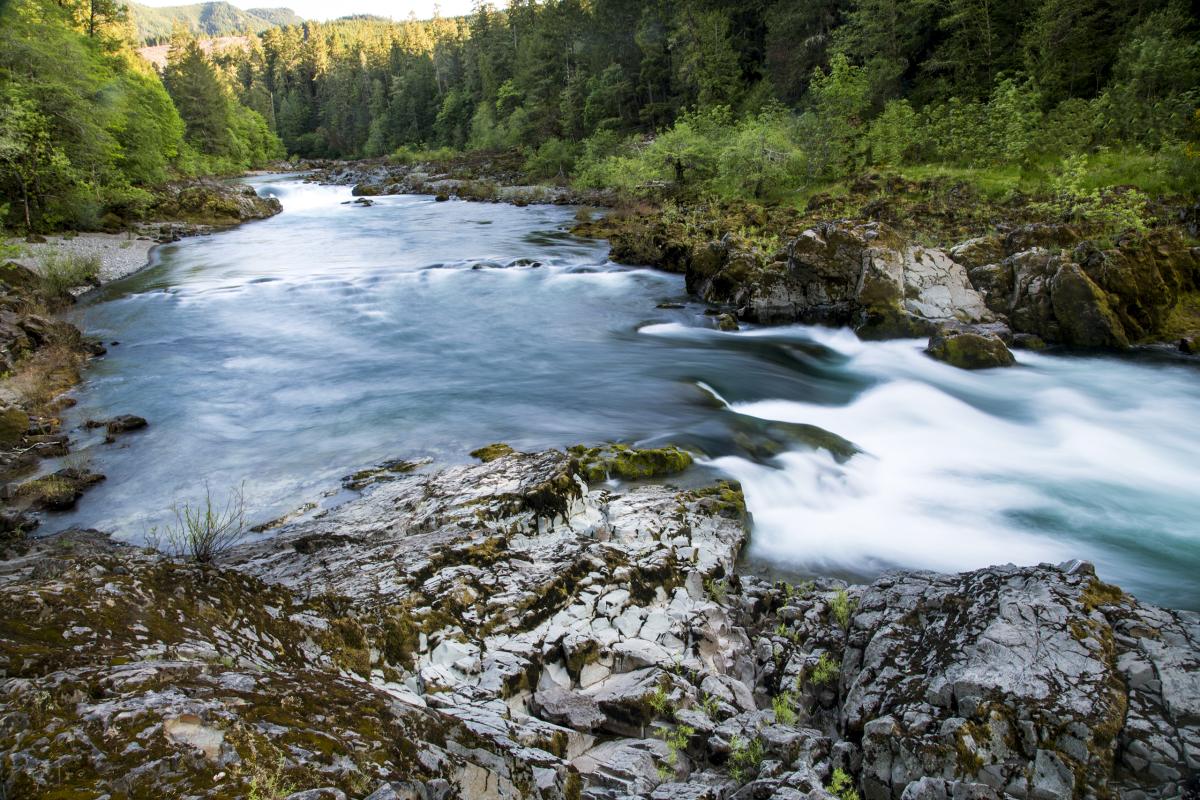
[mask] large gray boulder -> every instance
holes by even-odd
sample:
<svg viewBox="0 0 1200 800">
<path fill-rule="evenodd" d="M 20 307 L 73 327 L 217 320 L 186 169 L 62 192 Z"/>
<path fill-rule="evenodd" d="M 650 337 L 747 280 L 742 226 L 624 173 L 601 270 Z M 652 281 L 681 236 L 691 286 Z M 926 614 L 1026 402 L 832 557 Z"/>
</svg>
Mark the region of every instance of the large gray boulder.
<svg viewBox="0 0 1200 800">
<path fill-rule="evenodd" d="M 805 231 L 778 254 L 767 256 L 729 236 L 693 254 L 687 273 L 688 288 L 707 300 L 735 305 L 739 316 L 750 321 L 768 324 L 798 322 L 853 326 L 863 335 L 879 338 L 929 335 L 938 324 L 948 322 L 977 323 L 994 321 L 994 315 L 968 281 L 966 270 L 942 250 L 913 245 L 887 226 L 877 223 L 854 226 L 827 222 Z"/>
</svg>

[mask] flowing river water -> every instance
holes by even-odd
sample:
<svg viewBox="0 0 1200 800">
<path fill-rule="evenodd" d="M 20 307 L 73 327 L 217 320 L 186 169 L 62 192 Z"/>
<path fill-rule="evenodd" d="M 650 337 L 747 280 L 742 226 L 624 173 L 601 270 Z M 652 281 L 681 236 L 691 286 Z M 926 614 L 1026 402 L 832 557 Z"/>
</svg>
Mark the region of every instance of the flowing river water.
<svg viewBox="0 0 1200 800">
<path fill-rule="evenodd" d="M 754 524 L 746 558 L 761 570 L 868 578 L 890 567 L 960 570 L 995 564 L 1092 559 L 1102 576 L 1149 602 L 1200 609 L 1200 368 L 1147 357 L 1019 355 L 1019 368 L 968 373 L 928 360 L 917 341 L 861 343 L 850 332 L 800 326 L 720 332 L 686 294 L 681 276 L 608 263 L 605 244 L 570 236 L 571 208 L 444 202 L 418 196 L 379 197 L 373 207 L 348 206 L 349 190 L 275 178 L 255 185 L 282 200 L 284 212 L 273 219 L 159 248 L 153 266 L 93 294 L 74 314 L 89 334 L 120 343 L 89 368 L 68 423 L 132 412 L 150 419 L 150 428 L 106 445 L 80 427 L 78 451 L 109 479 L 85 495 L 76 511 L 49 519 L 43 530 L 93 526 L 134 542 L 171 520 L 171 505 L 196 499 L 207 480 L 216 494 L 242 483 L 251 520 L 263 522 L 311 501 L 336 503 L 340 477 L 387 458 L 431 457 L 437 463 L 470 462 L 469 450 L 499 440 L 526 449 L 616 440 L 655 446 L 672 442 L 702 454 L 698 479 L 720 474 L 742 482 Z M 859 453 L 832 446 L 826 431 L 853 442 Z"/>
</svg>

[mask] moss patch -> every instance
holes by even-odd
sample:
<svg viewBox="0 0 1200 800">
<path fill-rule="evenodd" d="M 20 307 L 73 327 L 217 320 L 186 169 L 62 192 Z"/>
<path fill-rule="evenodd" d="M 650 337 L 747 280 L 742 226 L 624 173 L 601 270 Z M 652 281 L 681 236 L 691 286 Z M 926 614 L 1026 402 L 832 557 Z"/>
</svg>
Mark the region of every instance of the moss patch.
<svg viewBox="0 0 1200 800">
<path fill-rule="evenodd" d="M 568 450 L 578 463 L 580 472 L 588 483 L 597 483 L 610 478 L 618 478 L 626 480 L 639 480 L 673 475 L 682 472 L 693 464 L 692 454 L 673 446 L 650 449 L 635 449 L 623 444 L 613 443 L 605 446 L 589 448 L 580 444 Z"/>
<path fill-rule="evenodd" d="M 503 443 L 493 443 L 470 452 L 471 456 L 478 459 L 483 463 L 487 463 L 516 452 L 510 445 Z"/>
</svg>

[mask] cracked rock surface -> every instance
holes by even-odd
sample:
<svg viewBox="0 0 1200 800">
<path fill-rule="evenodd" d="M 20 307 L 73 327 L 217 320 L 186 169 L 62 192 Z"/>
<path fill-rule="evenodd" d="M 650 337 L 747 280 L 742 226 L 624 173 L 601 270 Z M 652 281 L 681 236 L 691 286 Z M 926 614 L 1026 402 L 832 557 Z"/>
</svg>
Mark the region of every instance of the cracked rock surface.
<svg viewBox="0 0 1200 800">
<path fill-rule="evenodd" d="M 1200 617 L 1145 605 L 1098 580 L 1088 564 L 997 567 L 962 574 L 894 573 L 863 587 L 825 580 L 793 587 L 733 572 L 748 526 L 740 491 L 730 483 L 686 491 L 655 484 L 592 491 L 569 453 L 506 454 L 482 465 L 360 474 L 364 495 L 201 566 L 118 545 L 96 534 L 74 533 L 43 541 L 20 559 L 0 564 L 0 776 L 7 796 L 387 798 L 827 798 L 837 775 L 867 798 L 1168 798 L 1194 795 L 1200 740 Z"/>
</svg>

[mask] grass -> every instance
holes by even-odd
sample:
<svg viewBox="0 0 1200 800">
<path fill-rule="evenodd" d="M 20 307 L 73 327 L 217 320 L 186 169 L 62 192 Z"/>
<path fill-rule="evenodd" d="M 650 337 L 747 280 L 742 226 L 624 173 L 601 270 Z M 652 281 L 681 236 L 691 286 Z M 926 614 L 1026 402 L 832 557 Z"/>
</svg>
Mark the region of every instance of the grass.
<svg viewBox="0 0 1200 800">
<path fill-rule="evenodd" d="M 38 256 L 38 271 L 46 291 L 53 296 L 65 295 L 70 289 L 91 284 L 98 280 L 101 266 L 101 259 L 95 255 L 84 255 L 54 251 L 48 251 Z"/>
<path fill-rule="evenodd" d="M 246 534 L 244 491 L 242 487 L 236 487 L 230 491 L 224 502 L 214 500 L 212 490 L 206 483 L 203 501 L 178 505 L 173 508 L 176 518 L 176 524 L 167 527 L 162 536 L 152 533 L 151 537 L 165 544 L 165 549 L 177 556 L 185 556 L 199 563 L 210 563 L 243 540 Z"/>
<path fill-rule="evenodd" d="M 52 401 L 77 383 L 84 356 L 77 350 L 64 343 L 53 343 L 39 349 L 21 362 L 7 379 L 7 386 L 21 397 L 26 408 L 49 412 Z"/>
</svg>

